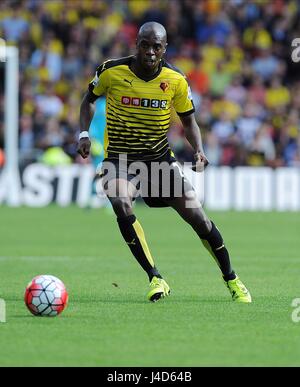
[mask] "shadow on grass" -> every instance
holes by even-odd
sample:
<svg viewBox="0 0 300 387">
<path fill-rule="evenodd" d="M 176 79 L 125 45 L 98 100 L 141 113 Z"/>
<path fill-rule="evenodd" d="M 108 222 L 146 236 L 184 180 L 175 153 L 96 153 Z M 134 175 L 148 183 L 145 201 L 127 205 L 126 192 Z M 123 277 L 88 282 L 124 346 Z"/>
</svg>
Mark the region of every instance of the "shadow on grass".
<svg viewBox="0 0 300 387">
<path fill-rule="evenodd" d="M 160 304 L 179 304 L 184 303 L 182 304 L 209 303 L 214 304 L 218 303 L 225 304 L 232 303 L 231 299 L 227 297 L 203 297 L 195 296 L 191 297 L 185 296 L 173 297 L 171 296 L 160 300 L 156 302 L 150 302 L 145 298 L 143 299 L 135 297 L 129 297 L 125 298 L 123 297 L 115 297 L 111 298 L 107 297 L 103 297 L 95 298 L 91 299 L 87 297 L 81 297 L 76 300 L 76 303 L 97 303 L 102 304 L 100 303 L 108 304 L 112 303 L 121 304 L 143 304 L 147 305 Z"/>
<path fill-rule="evenodd" d="M 38 316 L 23 314 L 19 313 L 21 314 L 13 314 L 9 315 L 9 319 L 15 318 L 18 319 L 22 318 L 22 319 L 26 318 L 25 319 L 31 318 L 29 319 L 37 319 L 41 321 L 42 320 L 50 320 L 65 319 L 71 316 L 66 315 L 52 316 L 53 317 L 45 316 Z"/>
</svg>

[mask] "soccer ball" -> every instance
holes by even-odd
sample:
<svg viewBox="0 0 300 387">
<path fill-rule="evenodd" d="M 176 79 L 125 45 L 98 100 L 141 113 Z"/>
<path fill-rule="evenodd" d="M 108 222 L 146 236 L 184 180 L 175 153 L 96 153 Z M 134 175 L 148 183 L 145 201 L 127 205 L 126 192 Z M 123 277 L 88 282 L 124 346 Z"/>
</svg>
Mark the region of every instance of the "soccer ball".
<svg viewBox="0 0 300 387">
<path fill-rule="evenodd" d="M 68 301 L 68 294 L 64 284 L 61 280 L 54 276 L 50 275 L 40 275 L 33 278 L 32 280 L 27 286 L 25 291 L 24 300 L 27 307 L 32 314 L 38 316 L 43 316 L 52 317 L 56 316 L 62 312 L 66 306 Z"/>
</svg>

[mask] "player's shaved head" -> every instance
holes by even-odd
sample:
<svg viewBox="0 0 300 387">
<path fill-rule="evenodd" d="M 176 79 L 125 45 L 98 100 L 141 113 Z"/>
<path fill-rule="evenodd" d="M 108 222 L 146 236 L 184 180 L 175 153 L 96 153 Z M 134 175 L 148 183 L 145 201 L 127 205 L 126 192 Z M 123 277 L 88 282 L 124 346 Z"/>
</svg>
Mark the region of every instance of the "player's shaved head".
<svg viewBox="0 0 300 387">
<path fill-rule="evenodd" d="M 137 38 L 138 41 L 142 39 L 143 38 L 148 38 L 152 36 L 156 36 L 155 37 L 160 39 L 162 43 L 166 44 L 167 38 L 167 34 L 165 29 L 164 26 L 159 23 L 155 22 L 148 22 L 143 24 L 140 28 L 138 33 Z"/>
<path fill-rule="evenodd" d="M 160 24 L 156 22 L 147 22 L 141 26 L 137 36 L 136 45 L 137 50 L 136 57 L 136 63 L 132 66 L 136 66 L 135 67 L 136 74 L 139 74 L 143 77 L 148 77 L 154 74 L 158 71 L 159 65 L 166 50 L 167 42 L 167 36 L 165 28 Z"/>
</svg>

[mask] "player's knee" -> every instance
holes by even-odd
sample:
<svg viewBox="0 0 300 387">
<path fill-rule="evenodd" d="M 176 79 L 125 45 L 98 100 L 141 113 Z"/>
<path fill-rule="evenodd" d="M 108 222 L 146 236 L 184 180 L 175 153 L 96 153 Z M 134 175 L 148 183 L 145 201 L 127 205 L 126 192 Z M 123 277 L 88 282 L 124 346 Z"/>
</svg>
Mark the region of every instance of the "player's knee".
<svg viewBox="0 0 300 387">
<path fill-rule="evenodd" d="M 129 199 L 115 198 L 110 200 L 115 213 L 117 216 L 118 217 L 123 217 L 127 216 L 132 215 L 132 205 Z"/>
<path fill-rule="evenodd" d="M 209 218 L 205 217 L 207 218 L 204 218 L 200 224 L 200 232 L 203 234 L 207 234 L 211 231 L 212 227 L 212 224 Z"/>
<path fill-rule="evenodd" d="M 195 212 L 192 217 L 191 221 L 191 225 L 199 235 L 204 235 L 208 234 L 211 230 L 212 228 L 212 224 L 209 218 L 208 217 L 203 215 L 196 212 Z"/>
</svg>

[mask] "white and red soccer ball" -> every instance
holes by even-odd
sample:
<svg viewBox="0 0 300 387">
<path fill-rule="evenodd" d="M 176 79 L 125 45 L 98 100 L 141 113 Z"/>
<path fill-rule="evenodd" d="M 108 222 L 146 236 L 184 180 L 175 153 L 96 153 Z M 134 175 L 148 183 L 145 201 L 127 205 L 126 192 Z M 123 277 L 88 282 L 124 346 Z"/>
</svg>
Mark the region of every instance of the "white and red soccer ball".
<svg viewBox="0 0 300 387">
<path fill-rule="evenodd" d="M 54 276 L 50 275 L 40 275 L 33 278 L 32 280 L 27 286 L 25 291 L 24 300 L 27 307 L 32 314 L 38 316 L 45 316 L 52 317 L 56 316 L 62 312 L 66 306 L 68 301 L 68 294 L 64 284 L 61 280 Z"/>
</svg>

